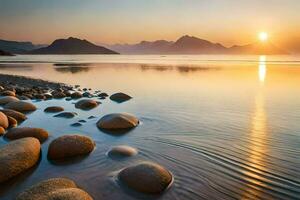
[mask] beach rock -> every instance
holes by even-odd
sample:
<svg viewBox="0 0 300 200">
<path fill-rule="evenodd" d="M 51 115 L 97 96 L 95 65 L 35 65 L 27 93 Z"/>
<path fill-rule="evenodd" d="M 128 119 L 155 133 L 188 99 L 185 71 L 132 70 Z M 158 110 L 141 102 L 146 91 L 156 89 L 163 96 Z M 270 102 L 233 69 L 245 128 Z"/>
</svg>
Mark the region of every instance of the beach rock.
<svg viewBox="0 0 300 200">
<path fill-rule="evenodd" d="M 93 116 L 89 116 L 88 119 L 95 119 L 97 117 Z"/>
<path fill-rule="evenodd" d="M 72 180 L 64 178 L 53 178 L 51 179 L 45 180 L 35 185 L 21 193 L 17 196 L 16 200 L 93 200 L 93 199 L 89 194 L 82 190 L 78 188 L 77 187 L 76 185 Z"/>
<path fill-rule="evenodd" d="M 34 94 L 34 98 L 36 99 L 43 100 L 47 98 L 42 94 Z"/>
<path fill-rule="evenodd" d="M 24 113 L 35 111 L 37 109 L 35 105 L 29 102 L 21 101 L 17 101 L 15 102 L 11 102 L 5 105 L 4 107 L 5 109 L 9 109 Z"/>
<path fill-rule="evenodd" d="M 110 114 L 106 115 L 100 119 L 97 123 L 97 127 L 101 129 L 130 129 L 135 127 L 139 124 L 139 120 L 134 116 L 130 114 L 124 113 L 112 113 L 114 114 Z"/>
<path fill-rule="evenodd" d="M 4 135 L 4 134 L 6 130 L 2 127 L 0 125 L 0 136 Z"/>
<path fill-rule="evenodd" d="M 4 105 L 9 103 L 12 102 L 18 101 L 20 100 L 16 97 L 12 96 L 4 96 L 6 97 L 1 97 L 0 100 L 0 105 Z"/>
<path fill-rule="evenodd" d="M 8 116 L 7 116 L 9 124 L 9 128 L 12 128 L 17 127 L 18 123 L 16 119 L 12 117 Z"/>
<path fill-rule="evenodd" d="M 82 124 L 78 122 L 74 123 L 70 125 L 74 127 L 78 127 L 82 126 Z"/>
<path fill-rule="evenodd" d="M 49 134 L 48 133 L 46 130 L 39 128 L 23 127 L 19 127 L 21 128 L 13 128 L 9 130 L 8 131 L 5 135 L 5 137 L 11 140 L 15 140 L 21 138 L 28 137 L 32 137 L 36 138 L 42 143 L 46 140 L 47 140 Z"/>
<path fill-rule="evenodd" d="M 0 96 L 15 96 L 15 92 L 7 90 L 5 91 L 0 92 Z"/>
<path fill-rule="evenodd" d="M 27 119 L 26 115 L 23 114 L 23 113 L 16 111 L 8 109 L 2 109 L 4 110 L 0 110 L 2 112 L 6 115 L 12 117 L 17 120 L 18 123 L 20 123 L 26 120 Z"/>
<path fill-rule="evenodd" d="M 108 153 L 108 156 L 112 157 L 112 158 L 127 157 L 133 156 L 137 154 L 138 153 L 136 149 L 132 147 L 124 145 L 119 145 L 121 146 L 116 146 L 111 148 Z"/>
<path fill-rule="evenodd" d="M 46 100 L 52 99 L 54 97 L 50 94 L 46 93 L 47 94 L 44 94 Z"/>
<path fill-rule="evenodd" d="M 71 94 L 71 98 L 73 99 L 77 99 L 82 98 L 82 94 L 79 92 L 75 92 Z"/>
<path fill-rule="evenodd" d="M 172 181 L 172 176 L 170 172 L 160 165 L 148 162 L 145 162 L 140 164 L 126 168 L 124 169 L 120 172 L 118 177 L 121 182 L 131 188 L 139 192 L 150 194 L 159 194 L 166 190 Z"/>
<path fill-rule="evenodd" d="M 76 101 L 75 107 L 79 109 L 85 110 L 89 110 L 94 108 L 98 106 L 99 103 L 93 100 L 89 99 L 84 99 L 82 100 L 81 100 L 77 102 Z"/>
<path fill-rule="evenodd" d="M 64 90 L 66 91 L 63 91 L 66 97 L 70 97 L 71 96 L 71 92 L 68 90 Z"/>
<path fill-rule="evenodd" d="M 64 111 L 64 108 L 59 106 L 49 106 L 51 107 L 46 107 L 48 108 L 44 109 L 44 112 L 51 113 L 55 113 Z"/>
<path fill-rule="evenodd" d="M 82 123 L 86 123 L 88 121 L 84 120 L 79 120 L 78 122 Z"/>
<path fill-rule="evenodd" d="M 34 166 L 38 161 L 40 156 L 40 142 L 35 138 L 25 138 L 17 140 L 16 140 L 9 143 L 0 148 L 0 183 L 1 183 L 13 177 L 14 177 L 23 172 Z"/>
<path fill-rule="evenodd" d="M 124 93 L 118 92 L 120 93 L 116 93 L 110 96 L 110 99 L 113 101 L 120 103 L 130 100 L 132 97 Z"/>
<path fill-rule="evenodd" d="M 48 158 L 54 160 L 63 159 L 65 158 L 78 156 L 88 154 L 92 151 L 93 151 L 95 144 L 92 140 L 92 139 L 86 136 L 80 135 L 66 135 L 58 138 L 57 138 L 50 143 L 48 150 Z"/>
<path fill-rule="evenodd" d="M 62 112 L 64 113 L 60 113 L 56 115 L 53 116 L 55 117 L 68 118 L 69 119 L 74 117 L 78 114 L 74 112 Z"/>
<path fill-rule="evenodd" d="M 0 112 L 0 126 L 4 128 L 5 129 L 7 129 L 9 125 L 9 122 L 7 116 L 2 112 Z"/>
<path fill-rule="evenodd" d="M 81 95 L 84 97 L 91 97 L 93 95 L 89 92 L 85 92 Z"/>
<path fill-rule="evenodd" d="M 98 97 L 106 97 L 110 96 L 106 93 L 102 93 L 98 94 Z"/>
<path fill-rule="evenodd" d="M 59 99 L 64 98 L 67 96 L 61 91 L 53 91 L 51 94 L 53 97 L 54 98 Z"/>
</svg>

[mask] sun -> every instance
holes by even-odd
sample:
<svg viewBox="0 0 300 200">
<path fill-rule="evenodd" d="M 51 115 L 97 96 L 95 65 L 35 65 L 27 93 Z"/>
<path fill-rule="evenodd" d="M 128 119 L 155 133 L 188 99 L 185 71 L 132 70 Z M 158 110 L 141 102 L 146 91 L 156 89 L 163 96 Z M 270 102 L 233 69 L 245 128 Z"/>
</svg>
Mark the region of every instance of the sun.
<svg viewBox="0 0 300 200">
<path fill-rule="evenodd" d="M 259 40 L 262 42 L 266 42 L 269 38 L 269 36 L 267 32 L 260 32 L 258 35 Z"/>
</svg>

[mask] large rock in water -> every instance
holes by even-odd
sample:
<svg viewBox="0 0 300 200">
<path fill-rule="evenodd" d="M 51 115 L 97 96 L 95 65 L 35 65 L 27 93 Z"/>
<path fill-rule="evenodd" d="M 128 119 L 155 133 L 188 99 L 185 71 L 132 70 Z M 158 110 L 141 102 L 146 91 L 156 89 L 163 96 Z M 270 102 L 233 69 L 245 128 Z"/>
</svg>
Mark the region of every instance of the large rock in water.
<svg viewBox="0 0 300 200">
<path fill-rule="evenodd" d="M 39 128 L 21 127 L 19 128 L 13 128 L 9 130 L 8 131 L 5 135 L 5 137 L 11 140 L 14 140 L 26 137 L 32 137 L 36 138 L 42 143 L 46 140 L 47 140 L 49 134 L 48 133 L 46 130 Z"/>
<path fill-rule="evenodd" d="M 115 130 L 118 129 L 130 129 L 135 127 L 139 124 L 139 120 L 134 116 L 130 114 L 124 113 L 112 113 L 114 114 L 110 114 L 106 115 L 100 119 L 97 123 L 97 127 L 101 129 Z"/>
<path fill-rule="evenodd" d="M 129 187 L 137 191 L 149 194 L 160 194 L 168 188 L 172 181 L 172 176 L 170 172 L 160 165 L 148 162 L 145 162 L 140 164 L 123 169 L 119 174 L 118 177 L 120 181 Z"/>
<path fill-rule="evenodd" d="M 35 111 L 37 109 L 35 105 L 29 102 L 21 101 L 17 101 L 15 102 L 11 102 L 5 105 L 4 107 L 5 109 L 9 109 L 17 111 L 24 113 Z"/>
<path fill-rule="evenodd" d="M 0 100 L 0 105 L 4 105 L 11 102 L 19 101 L 20 100 L 16 97 L 12 96 L 4 96 L 6 97 L 1 97 Z"/>
<path fill-rule="evenodd" d="M 1 183 L 23 172 L 32 167 L 38 162 L 40 155 L 40 142 L 35 138 L 25 138 L 14 141 L 13 141 L 7 144 L 0 149 L 0 183 Z"/>
<path fill-rule="evenodd" d="M 99 103 L 93 100 L 88 99 L 84 99 L 82 100 L 81 100 L 77 102 L 76 101 L 75 107 L 79 109 L 85 110 L 89 110 L 94 108 L 98 106 Z"/>
<path fill-rule="evenodd" d="M 4 113 L 0 112 L 0 127 L 4 127 L 2 128 L 7 129 L 9 125 L 9 122 L 7 117 Z"/>
<path fill-rule="evenodd" d="M 64 178 L 53 178 L 51 179 L 45 180 L 35 185 L 21 193 L 17 196 L 16 200 L 91 200 L 93 199 L 89 194 L 82 190 L 78 188 L 77 187 L 75 183 L 71 180 Z"/>
<path fill-rule="evenodd" d="M 92 151 L 93 151 L 95 144 L 92 140 L 92 139 L 86 136 L 78 135 L 67 135 L 57 138 L 51 142 L 48 148 L 48 158 L 53 160 L 57 160 L 72 157 L 88 154 Z"/>
<path fill-rule="evenodd" d="M 0 110 L 2 112 L 6 115 L 12 117 L 18 121 L 18 123 L 20 123 L 26 120 L 27 119 L 26 115 L 23 114 L 23 113 L 16 111 L 8 109 L 2 109 L 4 110 Z"/>
<path fill-rule="evenodd" d="M 116 93 L 110 96 L 110 99 L 113 101 L 120 103 L 130 100 L 132 97 L 124 93 L 120 92 L 118 93 Z"/>
<path fill-rule="evenodd" d="M 61 113 L 60 113 L 56 115 L 53 116 L 56 117 L 65 118 L 69 119 L 74 117 L 78 114 L 74 112 L 63 112 Z"/>
</svg>

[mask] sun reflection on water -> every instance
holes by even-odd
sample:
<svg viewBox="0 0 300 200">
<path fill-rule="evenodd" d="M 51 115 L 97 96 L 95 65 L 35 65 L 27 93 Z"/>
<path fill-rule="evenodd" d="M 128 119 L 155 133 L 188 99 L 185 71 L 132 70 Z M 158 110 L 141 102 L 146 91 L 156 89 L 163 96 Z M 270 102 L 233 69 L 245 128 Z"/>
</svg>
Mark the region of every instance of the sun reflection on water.
<svg viewBox="0 0 300 200">
<path fill-rule="evenodd" d="M 264 85 L 260 85 L 256 94 L 253 114 L 251 120 L 251 130 L 249 136 L 250 143 L 249 144 L 249 149 L 250 155 L 248 159 L 250 170 L 245 172 L 244 172 L 247 178 L 245 179 L 249 182 L 246 189 L 242 199 L 248 199 L 254 196 L 260 196 L 260 187 L 266 186 L 262 180 L 262 176 L 258 175 L 264 171 L 268 171 L 264 163 L 265 155 L 268 147 L 264 144 L 267 139 L 268 132 L 267 129 L 267 118 L 265 108 Z M 260 56 L 258 69 L 259 82 L 264 83 L 266 76 L 266 56 Z"/>
</svg>

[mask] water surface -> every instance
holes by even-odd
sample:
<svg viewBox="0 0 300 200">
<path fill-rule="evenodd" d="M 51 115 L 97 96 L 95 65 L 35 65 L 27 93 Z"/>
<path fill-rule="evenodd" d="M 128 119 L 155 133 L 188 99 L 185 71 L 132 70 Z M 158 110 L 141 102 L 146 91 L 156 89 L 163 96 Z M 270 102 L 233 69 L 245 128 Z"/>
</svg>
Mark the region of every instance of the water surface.
<svg viewBox="0 0 300 200">
<path fill-rule="evenodd" d="M 73 179 L 96 199 L 128 200 L 133 199 L 293 199 L 300 199 L 300 91 L 300 58 L 295 56 L 248 56 L 244 57 L 220 56 L 116 56 L 23 56 L 0 58 L 0 73 L 21 75 L 72 84 L 76 84 L 111 94 L 121 91 L 129 94 L 135 98 L 120 105 L 105 99 L 98 108 L 88 112 L 77 110 L 71 102 L 59 100 L 36 102 L 39 109 L 31 115 L 21 126 L 43 127 L 50 132 L 51 136 L 42 146 L 42 159 L 35 168 L 2 186 L 0 192 L 0 199 L 11 199 L 22 190 L 44 179 L 54 177 L 68 177 Z M 174 176 L 175 180 L 171 188 L 160 197 L 146 196 L 129 191 L 117 184 L 114 178 L 116 173 L 122 168 L 142 161 L 151 161 L 159 163 L 169 169 Z M 97 147 L 88 157 L 70 163 L 56 164 L 47 160 L 46 154 L 49 143 L 59 135 L 78 133 L 90 136 L 95 140 Z M 129 112 L 139 117 L 142 123 L 135 129 L 124 135 L 117 137 L 104 133 L 97 129 L 95 124 L 100 117 L 111 112 Z M 112 160 L 106 156 L 107 149 L 115 145 L 129 145 L 139 149 L 139 155 L 128 159 Z M 54 118 L 52 114 L 45 114 L 42 109 L 51 105 L 63 105 L 67 110 L 79 113 L 78 117 L 65 120 Z M 89 121 L 81 127 L 73 127 L 69 125 L 81 119 Z M 96 115 L 98 119 L 86 120 L 90 115 Z M 8 142 L 1 139 L 0 146 Z"/>
</svg>

